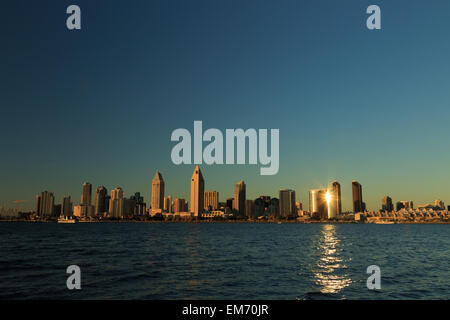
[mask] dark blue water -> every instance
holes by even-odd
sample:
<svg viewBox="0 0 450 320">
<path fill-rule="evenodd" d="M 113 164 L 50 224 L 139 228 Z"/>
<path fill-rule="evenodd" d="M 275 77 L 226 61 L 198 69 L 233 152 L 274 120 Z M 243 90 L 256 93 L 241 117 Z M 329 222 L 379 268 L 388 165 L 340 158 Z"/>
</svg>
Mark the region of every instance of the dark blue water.
<svg viewBox="0 0 450 320">
<path fill-rule="evenodd" d="M 249 224 L 118 223 L 40 224 L 14 223 L 0 223 L 0 298 L 5 299 L 254 299 L 450 299 L 450 225 L 342 225 L 320 224 Z M 74 264 L 81 268 L 82 289 L 69 291 L 66 286 L 66 267 Z M 373 291 L 366 289 L 367 267 L 375 264 L 381 268 L 381 290 Z"/>
</svg>

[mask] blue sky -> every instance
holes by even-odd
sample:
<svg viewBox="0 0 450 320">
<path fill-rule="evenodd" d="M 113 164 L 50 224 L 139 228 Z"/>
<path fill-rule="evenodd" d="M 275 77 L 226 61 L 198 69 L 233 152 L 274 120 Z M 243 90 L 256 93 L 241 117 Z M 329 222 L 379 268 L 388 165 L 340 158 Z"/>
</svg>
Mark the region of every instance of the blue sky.
<svg viewBox="0 0 450 320">
<path fill-rule="evenodd" d="M 155 170 L 159 169 L 166 182 L 166 193 L 176 197 L 189 197 L 189 182 L 194 166 L 176 166 L 170 161 L 171 132 L 179 127 L 193 131 L 193 120 L 202 120 L 204 128 L 280 128 L 280 170 L 276 176 L 259 176 L 259 166 L 202 166 L 207 190 L 219 190 L 221 201 L 232 196 L 235 183 L 243 179 L 247 185 L 247 198 L 255 198 L 262 194 L 276 196 L 280 188 L 292 188 L 307 207 L 309 189 L 323 187 L 336 178 L 341 182 L 344 209 L 351 209 L 351 180 L 356 179 L 363 185 L 364 199 L 369 209 L 379 209 L 382 196 L 390 195 L 394 201 L 413 200 L 417 205 L 440 198 L 450 205 L 449 137 L 450 111 L 450 43 L 448 29 L 450 1 L 373 1 L 286 1 L 227 0 L 207 1 L 11 1 L 5 5 L 0 23 L 1 52 L 0 105 L 2 113 L 0 129 L 0 205 L 13 206 L 12 200 L 25 199 L 33 206 L 35 194 L 44 190 L 54 190 L 58 201 L 66 193 L 79 202 L 82 182 L 86 181 L 112 189 L 121 185 L 127 196 L 139 190 L 148 202 Z M 365 27 L 366 7 L 377 3 L 382 9 L 382 30 L 370 31 Z M 82 11 L 82 31 L 66 30 L 66 6 L 78 4 Z"/>
</svg>

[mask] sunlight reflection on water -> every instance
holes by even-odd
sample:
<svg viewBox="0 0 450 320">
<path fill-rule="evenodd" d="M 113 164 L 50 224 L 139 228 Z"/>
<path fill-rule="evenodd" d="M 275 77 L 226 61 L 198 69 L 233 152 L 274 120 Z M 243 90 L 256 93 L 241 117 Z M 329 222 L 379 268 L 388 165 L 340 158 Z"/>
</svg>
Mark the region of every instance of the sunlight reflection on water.
<svg viewBox="0 0 450 320">
<path fill-rule="evenodd" d="M 342 270 L 347 268 L 344 258 L 341 256 L 340 251 L 341 251 L 339 246 L 340 240 L 336 235 L 336 225 L 322 225 L 321 236 L 319 243 L 319 249 L 321 256 L 316 264 L 316 268 L 314 275 L 315 284 L 320 287 L 320 293 L 333 294 L 339 293 L 343 289 L 351 284 L 352 282 L 351 278 L 346 273 L 342 273 Z"/>
</svg>

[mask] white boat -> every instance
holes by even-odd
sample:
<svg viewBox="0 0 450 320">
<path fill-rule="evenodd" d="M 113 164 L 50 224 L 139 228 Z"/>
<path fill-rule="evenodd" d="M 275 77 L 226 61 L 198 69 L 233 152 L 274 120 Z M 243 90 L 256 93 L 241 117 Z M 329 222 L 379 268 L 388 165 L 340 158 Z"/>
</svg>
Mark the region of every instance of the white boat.
<svg viewBox="0 0 450 320">
<path fill-rule="evenodd" d="M 57 222 L 60 223 L 74 223 L 78 222 L 74 219 L 70 219 L 66 216 L 67 217 L 60 217 Z"/>
<path fill-rule="evenodd" d="M 375 224 L 394 224 L 394 222 L 392 221 L 375 221 Z"/>
</svg>

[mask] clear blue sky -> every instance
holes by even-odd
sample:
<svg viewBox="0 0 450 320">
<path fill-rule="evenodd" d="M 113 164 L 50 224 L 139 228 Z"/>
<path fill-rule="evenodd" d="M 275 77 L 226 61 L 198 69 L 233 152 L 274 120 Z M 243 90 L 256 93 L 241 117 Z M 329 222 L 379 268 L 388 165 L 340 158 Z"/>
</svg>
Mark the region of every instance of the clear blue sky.
<svg viewBox="0 0 450 320">
<path fill-rule="evenodd" d="M 33 208 L 35 195 L 42 190 L 54 190 L 58 203 L 64 194 L 69 194 L 78 203 L 83 181 L 112 188 L 122 186 L 126 196 L 139 190 L 149 200 L 152 178 L 158 168 L 166 181 L 166 195 L 189 198 L 189 182 L 194 166 L 175 166 L 170 159 L 170 134 L 176 127 L 192 130 L 193 120 L 202 120 L 205 128 L 280 128 L 280 170 L 276 176 L 260 176 L 258 166 L 202 166 L 207 190 L 219 190 L 221 200 L 232 196 L 235 182 L 246 181 L 248 198 L 255 198 L 261 194 L 276 196 L 280 188 L 294 188 L 298 199 L 308 206 L 308 189 L 326 186 L 333 178 L 341 181 L 344 210 L 351 208 L 351 180 L 356 179 L 363 185 L 364 199 L 369 209 L 379 209 L 382 196 L 390 195 L 394 201 L 413 200 L 416 205 L 440 198 L 450 205 L 449 135 L 450 115 L 450 43 L 449 36 L 450 2 L 446 0 L 346 1 L 255 0 L 63 1 L 9 1 L 3 4 L 0 22 L 0 83 L 1 87 L 0 164 L 0 205 L 13 207 L 12 200 L 26 199 Z M 66 30 L 66 6 L 77 3 L 82 9 L 82 31 Z M 382 31 L 366 30 L 366 7 L 377 3 L 382 9 Z"/>
</svg>

